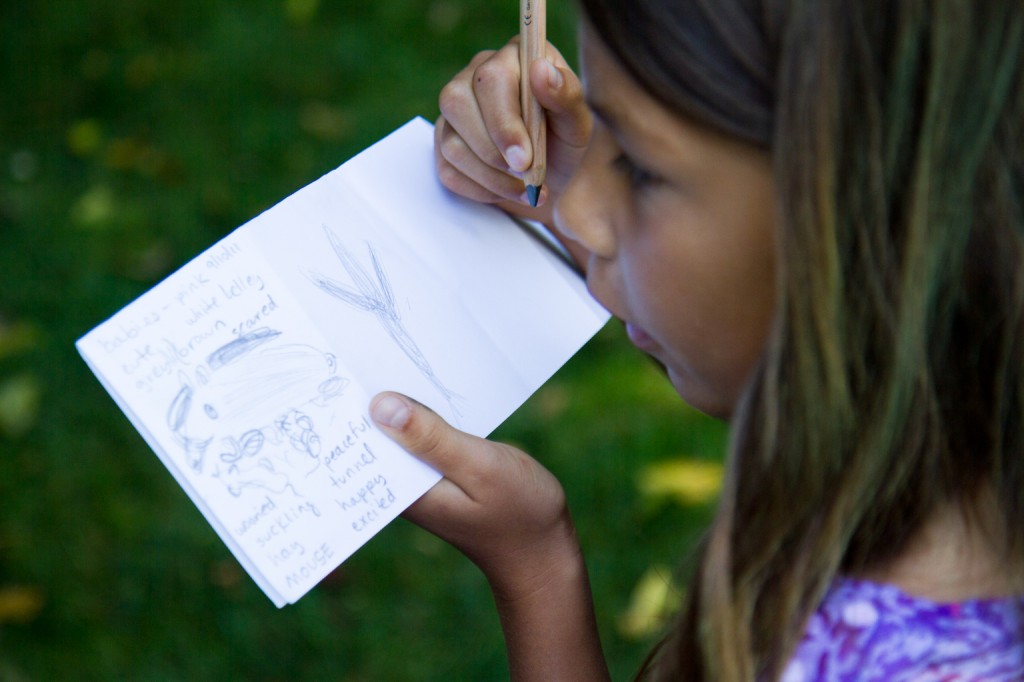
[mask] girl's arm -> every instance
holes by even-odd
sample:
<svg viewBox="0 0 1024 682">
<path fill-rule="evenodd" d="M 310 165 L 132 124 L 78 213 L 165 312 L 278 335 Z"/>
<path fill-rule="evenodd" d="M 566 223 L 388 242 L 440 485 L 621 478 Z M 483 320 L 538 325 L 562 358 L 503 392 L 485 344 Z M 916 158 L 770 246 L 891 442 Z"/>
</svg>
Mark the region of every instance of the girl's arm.
<svg viewBox="0 0 1024 682">
<path fill-rule="evenodd" d="M 530 587 L 522 594 L 513 598 L 502 596 L 495 589 L 495 599 L 501 620 L 509 659 L 511 680 L 608 680 L 609 676 L 598 636 L 585 566 L 578 548 L 564 557 L 549 555 L 551 566 L 544 572 L 533 576 Z"/>
<path fill-rule="evenodd" d="M 431 410 L 401 395 L 386 393 L 375 397 L 370 412 L 379 427 L 402 447 L 441 472 L 445 477 L 403 515 L 458 548 L 483 571 L 493 592 L 506 641 L 511 675 L 514 680 L 601 680 L 609 678 L 597 631 L 586 568 L 560 483 L 544 467 L 520 450 L 466 434 L 451 427 Z"/>
</svg>

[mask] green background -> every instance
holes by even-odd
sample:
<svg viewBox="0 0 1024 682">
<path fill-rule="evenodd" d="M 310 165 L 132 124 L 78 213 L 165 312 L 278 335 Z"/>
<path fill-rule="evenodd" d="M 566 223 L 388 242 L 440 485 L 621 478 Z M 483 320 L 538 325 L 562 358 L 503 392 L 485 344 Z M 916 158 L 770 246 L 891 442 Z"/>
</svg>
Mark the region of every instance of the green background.
<svg viewBox="0 0 1024 682">
<path fill-rule="evenodd" d="M 486 680 L 506 678 L 503 644 L 493 604 L 481 574 L 457 552 L 401 519 L 390 526 L 297 604 L 278 611 L 256 587 L 78 358 L 73 341 L 214 241 L 416 115 L 437 117 L 437 92 L 478 50 L 502 45 L 516 28 L 516 2 L 481 0 L 161 0 L 34 0 L 0 5 L 0 671 L 0 680 L 103 679 L 176 680 L 190 679 Z M 534 454 L 564 482 L 588 560 L 603 639 L 615 679 L 629 678 L 657 636 L 653 630 L 633 634 L 621 626 L 639 580 L 652 567 L 678 564 L 710 515 L 710 501 L 682 505 L 670 496 L 644 494 L 636 482 L 648 464 L 677 459 L 716 461 L 725 446 L 725 428 L 684 407 L 654 365 L 627 346 L 619 325 L 613 322 L 494 435 Z M 574 54 L 574 8 L 565 2 L 549 5 L 549 36 L 571 58 Z"/>
</svg>

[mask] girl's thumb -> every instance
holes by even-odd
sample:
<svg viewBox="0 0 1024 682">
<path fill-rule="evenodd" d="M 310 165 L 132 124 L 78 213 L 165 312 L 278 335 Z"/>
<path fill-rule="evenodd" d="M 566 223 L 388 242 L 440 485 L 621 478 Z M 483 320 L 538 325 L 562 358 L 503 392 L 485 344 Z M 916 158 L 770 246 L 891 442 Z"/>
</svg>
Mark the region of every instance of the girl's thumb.
<svg viewBox="0 0 1024 682">
<path fill-rule="evenodd" d="M 538 101 L 547 112 L 547 123 L 553 134 L 568 143 L 577 146 L 583 146 L 588 142 L 590 133 L 589 114 L 580 81 L 571 69 L 559 67 L 547 59 L 538 59 L 532 66 L 530 72 L 530 84 Z"/>
<path fill-rule="evenodd" d="M 387 391 L 376 396 L 370 403 L 370 416 L 382 431 L 405 450 L 443 473 L 453 464 L 453 459 L 462 440 L 470 437 L 453 428 L 432 410 L 405 396 Z"/>
<path fill-rule="evenodd" d="M 381 393 L 371 401 L 370 410 L 371 417 L 377 425 L 385 429 L 390 433 L 394 432 L 401 433 L 408 424 L 412 416 L 413 404 L 407 397 L 393 393 Z"/>
</svg>

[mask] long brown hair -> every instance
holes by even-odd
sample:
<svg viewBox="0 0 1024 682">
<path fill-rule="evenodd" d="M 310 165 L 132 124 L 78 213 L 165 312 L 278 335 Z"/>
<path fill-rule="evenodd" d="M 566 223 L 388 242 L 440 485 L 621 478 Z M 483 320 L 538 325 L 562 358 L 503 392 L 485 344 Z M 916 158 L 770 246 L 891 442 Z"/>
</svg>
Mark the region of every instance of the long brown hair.
<svg viewBox="0 0 1024 682">
<path fill-rule="evenodd" d="M 780 204 L 776 317 L 770 341 L 735 413 L 725 486 L 680 618 L 640 674 L 651 679 L 748 680 L 778 677 L 798 640 L 804 623 L 838 574 L 872 568 L 895 556 L 941 503 L 970 504 L 983 485 L 992 490 L 1001 513 L 1006 566 L 1024 579 L 1024 349 L 1024 3 L 1004 0 L 581 0 L 584 15 L 630 74 L 655 97 L 679 114 L 768 150 L 773 160 Z"/>
</svg>

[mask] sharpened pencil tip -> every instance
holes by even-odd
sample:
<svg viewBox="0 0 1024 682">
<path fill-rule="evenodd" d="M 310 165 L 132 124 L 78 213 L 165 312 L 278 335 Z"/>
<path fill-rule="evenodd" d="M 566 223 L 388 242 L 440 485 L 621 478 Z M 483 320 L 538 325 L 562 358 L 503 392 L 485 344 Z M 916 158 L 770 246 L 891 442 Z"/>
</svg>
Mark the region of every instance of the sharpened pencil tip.
<svg viewBox="0 0 1024 682">
<path fill-rule="evenodd" d="M 533 207 L 537 207 L 539 199 L 540 194 L 541 186 L 537 185 L 527 185 L 526 188 L 527 197 L 531 206 Z"/>
</svg>

